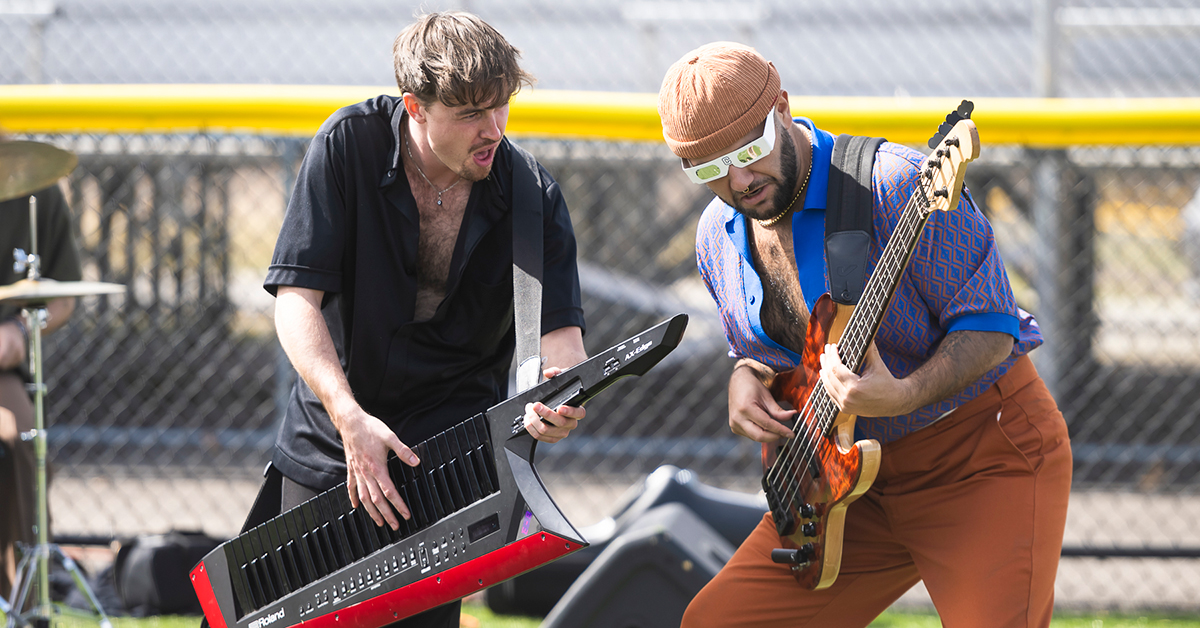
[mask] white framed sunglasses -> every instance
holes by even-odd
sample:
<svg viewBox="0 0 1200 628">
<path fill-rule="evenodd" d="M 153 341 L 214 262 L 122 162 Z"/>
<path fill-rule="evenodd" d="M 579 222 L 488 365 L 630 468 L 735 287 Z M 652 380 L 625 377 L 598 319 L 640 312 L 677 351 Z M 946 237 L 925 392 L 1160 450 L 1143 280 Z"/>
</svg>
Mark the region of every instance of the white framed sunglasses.
<svg viewBox="0 0 1200 628">
<path fill-rule="evenodd" d="M 770 154 L 773 149 L 775 141 L 775 126 L 773 122 L 774 108 L 768 112 L 764 125 L 763 135 L 740 148 L 707 162 L 692 166 L 683 165 L 683 170 L 692 182 L 699 184 L 705 184 L 718 179 L 727 175 L 731 166 L 745 167 L 757 161 Z"/>
</svg>

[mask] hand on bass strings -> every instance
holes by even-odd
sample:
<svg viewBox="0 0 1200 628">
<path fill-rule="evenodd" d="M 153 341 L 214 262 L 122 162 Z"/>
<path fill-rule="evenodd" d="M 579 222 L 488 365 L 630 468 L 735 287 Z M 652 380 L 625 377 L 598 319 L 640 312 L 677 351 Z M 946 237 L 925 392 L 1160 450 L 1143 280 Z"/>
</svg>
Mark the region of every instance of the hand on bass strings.
<svg viewBox="0 0 1200 628">
<path fill-rule="evenodd" d="M 772 396 L 768 388 L 769 383 L 774 376 L 774 371 L 762 364 L 749 359 L 742 359 L 736 365 L 730 377 L 728 392 L 729 422 L 732 432 L 758 442 L 767 443 L 776 441 L 782 438 L 793 438 L 795 433 L 786 425 L 794 420 L 795 411 L 782 408 Z"/>
<path fill-rule="evenodd" d="M 829 396 L 844 413 L 867 417 L 896 416 L 911 412 L 914 408 L 910 407 L 912 395 L 906 382 L 894 377 L 879 354 L 873 341 L 868 347 L 861 374 L 856 374 L 842 363 L 836 344 L 827 344 L 820 358 L 821 369 L 820 378 Z"/>
</svg>

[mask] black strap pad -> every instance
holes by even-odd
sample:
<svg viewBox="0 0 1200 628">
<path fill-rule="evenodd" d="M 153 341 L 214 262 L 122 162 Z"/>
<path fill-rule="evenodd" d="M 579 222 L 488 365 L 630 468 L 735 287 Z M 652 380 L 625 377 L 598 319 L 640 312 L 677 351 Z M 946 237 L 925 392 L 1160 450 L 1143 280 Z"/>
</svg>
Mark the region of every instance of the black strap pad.
<svg viewBox="0 0 1200 628">
<path fill-rule="evenodd" d="M 826 229 L 825 250 L 829 276 L 831 298 L 839 304 L 856 305 L 863 294 L 867 279 L 867 262 L 873 237 L 873 196 L 871 186 L 872 170 L 875 153 L 885 139 L 843 135 L 835 139 L 829 178 L 828 198 L 830 202 L 825 219 Z"/>
</svg>

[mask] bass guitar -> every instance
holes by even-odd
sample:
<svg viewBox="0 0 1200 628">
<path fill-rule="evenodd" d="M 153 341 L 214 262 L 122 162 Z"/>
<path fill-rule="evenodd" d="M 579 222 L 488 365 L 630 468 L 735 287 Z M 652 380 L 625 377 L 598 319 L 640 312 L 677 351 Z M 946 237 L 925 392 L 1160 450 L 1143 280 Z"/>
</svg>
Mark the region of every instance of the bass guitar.
<svg viewBox="0 0 1200 628">
<path fill-rule="evenodd" d="M 827 293 L 818 300 L 809 318 L 800 366 L 776 375 L 769 389 L 775 399 L 797 410 L 794 438 L 762 445 L 763 486 L 783 548 L 772 551 L 773 561 L 788 564 L 799 585 L 815 590 L 831 586 L 840 571 L 846 507 L 869 489 L 880 467 L 880 444 L 874 440 L 854 441 L 855 416 L 840 412 L 820 381 L 820 356 L 827 343 L 835 343 L 843 364 L 860 374 L 867 351 L 932 211 L 952 211 L 958 204 L 965 174 L 965 165 L 980 154 L 977 129 L 969 117 L 974 105 L 965 100 L 928 143 L 933 152 L 922 164 L 920 179 L 882 253 L 857 306 L 838 305 Z"/>
</svg>

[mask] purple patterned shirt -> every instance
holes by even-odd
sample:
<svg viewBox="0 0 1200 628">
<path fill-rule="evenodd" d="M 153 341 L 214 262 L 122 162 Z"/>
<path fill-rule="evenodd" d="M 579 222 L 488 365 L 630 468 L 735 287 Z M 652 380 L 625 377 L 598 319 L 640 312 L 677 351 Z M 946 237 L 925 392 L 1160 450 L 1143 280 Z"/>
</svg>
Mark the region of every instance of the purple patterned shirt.
<svg viewBox="0 0 1200 628">
<path fill-rule="evenodd" d="M 858 417 L 857 436 L 890 442 L 927 425 L 980 394 L 1009 370 L 1017 358 L 1043 343 L 1037 324 L 1031 315 L 1017 306 L 989 224 L 965 192 L 955 212 L 932 212 L 874 340 L 885 363 L 896 377 L 906 377 L 932 356 L 943 337 L 952 330 L 1000 331 L 1014 336 L 1014 349 L 1007 359 L 957 395 L 899 417 Z M 705 210 L 698 226 L 697 251 L 699 270 L 718 308 L 733 357 L 749 357 L 781 371 L 800 364 L 800 356 L 769 338 L 761 325 L 762 283 L 751 261 L 745 218 L 716 197 Z M 834 137 L 803 117 L 795 120 L 810 129 L 815 139 L 813 167 L 801 210 L 792 216 L 793 238 L 801 288 L 810 312 L 828 288 L 823 241 L 828 178 Z M 872 171 L 874 241 L 869 257 L 869 272 L 874 268 L 916 185 L 924 156 L 916 150 L 886 141 L 878 150 Z"/>
</svg>

